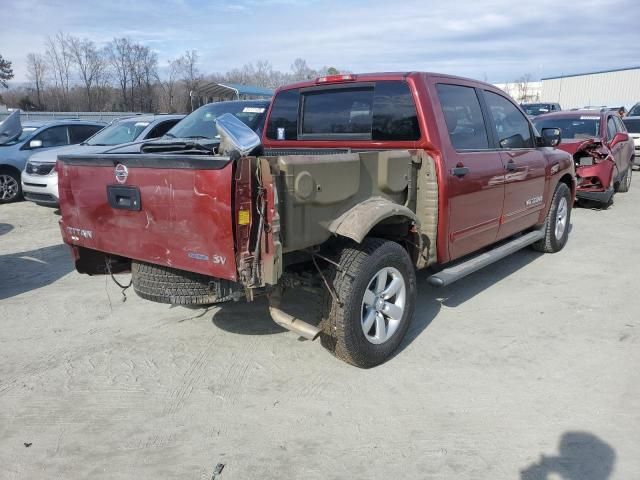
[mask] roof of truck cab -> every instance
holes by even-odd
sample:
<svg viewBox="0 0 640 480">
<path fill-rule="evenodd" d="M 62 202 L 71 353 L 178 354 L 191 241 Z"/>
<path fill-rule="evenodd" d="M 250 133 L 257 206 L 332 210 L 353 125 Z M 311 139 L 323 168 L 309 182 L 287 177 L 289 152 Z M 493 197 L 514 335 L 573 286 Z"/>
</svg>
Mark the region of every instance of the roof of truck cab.
<svg viewBox="0 0 640 480">
<path fill-rule="evenodd" d="M 395 80 L 404 80 L 410 77 L 420 77 L 418 76 L 444 78 L 454 80 L 462 80 L 468 82 L 472 82 L 484 86 L 493 90 L 499 90 L 496 86 L 479 80 L 441 73 L 431 72 L 426 72 L 411 71 L 407 72 L 387 72 L 365 73 L 346 73 L 337 75 L 351 75 L 355 77 L 355 81 L 333 82 L 326 85 L 345 84 L 370 81 Z M 307 80 L 286 85 L 278 88 L 277 92 L 284 90 L 318 86 L 317 79 L 325 76 L 321 76 L 313 79 Z M 328 77 L 333 75 L 324 75 Z"/>
</svg>

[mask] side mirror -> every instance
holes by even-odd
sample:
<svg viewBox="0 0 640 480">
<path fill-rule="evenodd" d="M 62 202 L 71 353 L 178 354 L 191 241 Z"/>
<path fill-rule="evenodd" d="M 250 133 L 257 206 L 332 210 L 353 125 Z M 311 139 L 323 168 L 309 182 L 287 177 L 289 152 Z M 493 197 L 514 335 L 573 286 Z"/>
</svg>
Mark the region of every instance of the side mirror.
<svg viewBox="0 0 640 480">
<path fill-rule="evenodd" d="M 609 144 L 609 147 L 612 148 L 617 144 L 623 142 L 628 141 L 629 137 L 627 133 L 619 132 L 615 134 L 615 135 Z"/>
<path fill-rule="evenodd" d="M 220 136 L 220 141 L 219 152 L 225 155 L 231 154 L 231 152 L 236 151 L 242 156 L 246 156 L 257 147 L 261 145 L 261 139 L 254 131 L 236 117 L 228 112 L 215 119 L 217 129 Z"/>
<path fill-rule="evenodd" d="M 555 147 L 559 145 L 561 141 L 561 130 L 558 128 L 542 128 L 541 134 L 544 146 Z"/>
<path fill-rule="evenodd" d="M 29 148 L 31 149 L 35 149 L 40 148 L 44 145 L 43 144 L 41 140 L 31 140 L 29 143 Z"/>
</svg>

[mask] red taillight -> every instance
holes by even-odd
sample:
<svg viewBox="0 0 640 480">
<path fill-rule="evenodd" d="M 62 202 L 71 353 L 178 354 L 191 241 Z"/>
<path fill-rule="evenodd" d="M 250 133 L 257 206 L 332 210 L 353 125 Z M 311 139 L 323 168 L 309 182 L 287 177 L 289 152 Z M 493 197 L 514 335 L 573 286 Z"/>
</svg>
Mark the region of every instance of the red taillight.
<svg viewBox="0 0 640 480">
<path fill-rule="evenodd" d="M 322 77 L 316 78 L 316 83 L 320 84 L 325 83 L 333 83 L 347 81 L 355 81 L 356 79 L 355 75 L 348 74 L 344 75 L 333 75 Z"/>
</svg>

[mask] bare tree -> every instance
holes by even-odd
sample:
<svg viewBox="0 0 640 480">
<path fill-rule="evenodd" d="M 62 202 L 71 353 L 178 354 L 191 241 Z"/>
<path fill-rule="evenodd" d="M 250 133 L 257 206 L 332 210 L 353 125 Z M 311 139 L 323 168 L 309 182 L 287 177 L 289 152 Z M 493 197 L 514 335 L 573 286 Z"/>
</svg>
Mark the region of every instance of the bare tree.
<svg viewBox="0 0 640 480">
<path fill-rule="evenodd" d="M 72 61 L 72 57 L 68 47 L 67 39 L 63 32 L 58 32 L 55 36 L 47 38 L 46 44 L 47 46 L 47 56 L 50 69 L 53 75 L 54 81 L 56 87 L 58 100 L 58 109 L 60 110 L 68 108 L 69 90 Z"/>
<path fill-rule="evenodd" d="M 196 91 L 203 78 L 198 67 L 199 53 L 195 50 L 191 50 L 184 53 L 178 60 L 180 66 L 181 78 L 183 84 L 187 95 L 188 95 L 187 102 L 189 112 L 193 109 L 191 99 L 194 91 Z"/>
<path fill-rule="evenodd" d="M 296 58 L 291 66 L 292 74 L 292 81 L 299 81 L 306 80 L 312 78 L 316 72 L 308 66 L 306 60 L 300 58 Z"/>
<path fill-rule="evenodd" d="M 87 39 L 83 39 L 76 37 L 70 36 L 67 38 L 68 48 L 73 61 L 77 67 L 85 89 L 87 110 L 93 112 L 94 104 L 93 100 L 95 85 L 100 83 L 101 78 L 105 72 L 106 64 L 102 53 L 98 50 L 93 42 Z"/>
<path fill-rule="evenodd" d="M 27 56 L 27 73 L 28 79 L 32 82 L 37 94 L 37 104 L 39 109 L 43 109 L 44 106 L 42 94 L 44 89 L 45 81 L 45 77 L 47 70 L 47 66 L 45 58 L 41 54 L 35 53 L 29 53 Z"/>
<path fill-rule="evenodd" d="M 515 80 L 514 84 L 515 83 L 518 94 L 518 102 L 525 102 L 529 100 L 531 96 L 530 91 L 530 85 L 532 78 L 531 74 L 528 73 Z"/>
<path fill-rule="evenodd" d="M 132 51 L 131 42 L 128 38 L 116 38 L 108 45 L 107 50 L 109 62 L 112 67 L 120 89 L 122 97 L 122 105 L 126 110 L 128 107 L 128 92 L 131 68 L 130 67 Z"/>
<path fill-rule="evenodd" d="M 177 112 L 174 102 L 177 92 L 177 83 L 181 68 L 181 64 L 178 58 L 167 62 L 167 72 L 163 80 L 158 76 L 156 80 L 162 92 L 162 97 L 161 105 L 164 111 L 171 113 Z"/>
</svg>

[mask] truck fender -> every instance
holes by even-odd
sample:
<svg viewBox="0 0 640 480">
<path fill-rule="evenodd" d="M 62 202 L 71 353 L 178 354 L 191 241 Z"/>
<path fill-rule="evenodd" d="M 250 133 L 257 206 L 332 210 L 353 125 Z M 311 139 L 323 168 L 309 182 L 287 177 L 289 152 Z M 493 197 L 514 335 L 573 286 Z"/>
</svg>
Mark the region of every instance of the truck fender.
<svg viewBox="0 0 640 480">
<path fill-rule="evenodd" d="M 331 222 L 328 228 L 331 233 L 349 238 L 359 243 L 363 240 L 373 227 L 385 219 L 396 216 L 405 217 L 413 222 L 419 231 L 419 222 L 414 212 L 405 206 L 394 203 L 382 197 L 374 197 L 364 201 L 353 207 Z"/>
</svg>

